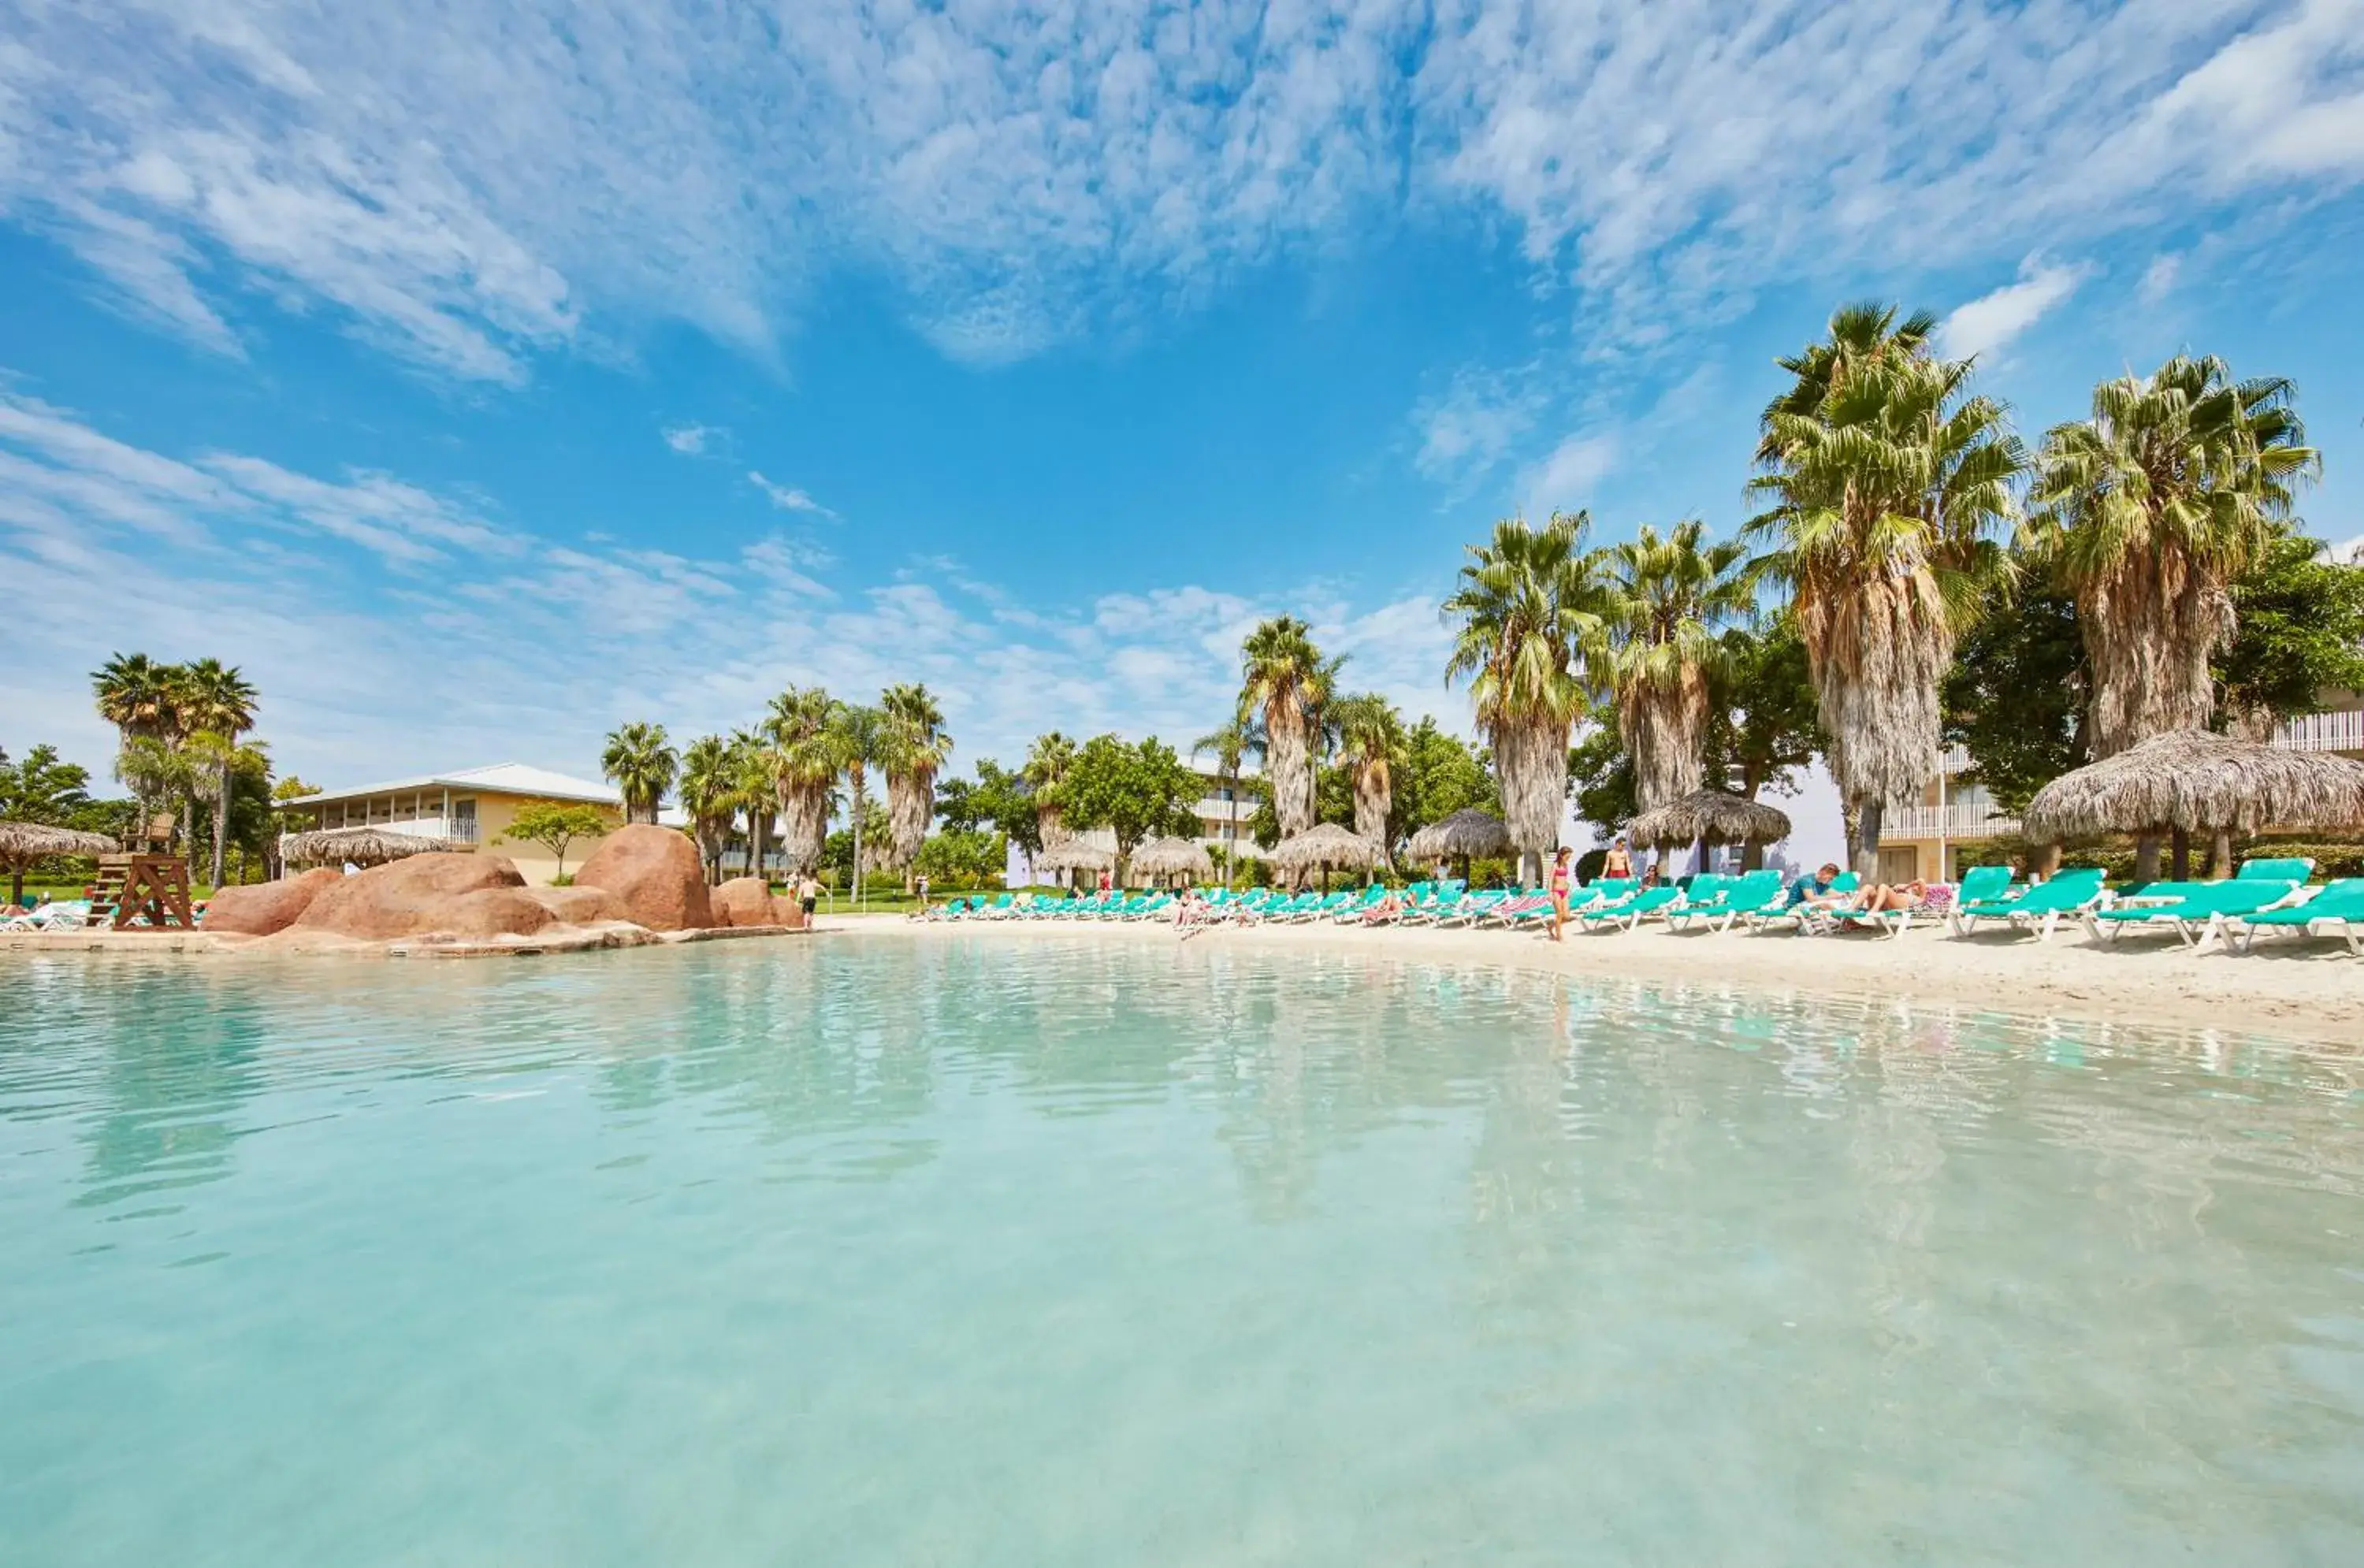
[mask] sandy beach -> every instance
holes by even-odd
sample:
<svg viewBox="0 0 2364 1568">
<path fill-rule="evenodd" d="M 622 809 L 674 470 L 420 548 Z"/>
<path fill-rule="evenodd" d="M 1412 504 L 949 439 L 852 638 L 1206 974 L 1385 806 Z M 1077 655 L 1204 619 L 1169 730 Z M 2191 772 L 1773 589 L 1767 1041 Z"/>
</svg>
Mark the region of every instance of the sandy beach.
<svg viewBox="0 0 2364 1568">
<path fill-rule="evenodd" d="M 2079 930 L 2062 931 L 2048 943 L 1998 934 L 1956 940 L 1940 927 L 1906 932 L 1901 938 L 1682 933 L 1654 926 L 1620 935 L 1570 933 L 1561 944 L 1527 933 L 1410 929 L 1366 929 L 1321 926 L 1212 927 L 1188 938 L 1189 945 L 1362 954 L 1417 964 L 1507 966 L 1603 982 L 1646 982 L 1751 989 L 1787 995 L 1935 1006 L 1974 1011 L 2273 1036 L 2319 1042 L 2364 1045 L 2364 965 L 2334 941 L 2261 942 L 2256 954 L 2184 950 L 2173 938 L 2133 937 L 2103 949 Z M 871 940 L 980 940 L 1012 943 L 1075 938 L 1173 944 L 1181 940 L 1170 925 L 1043 921 L 937 922 L 867 918 L 823 924 L 819 936 Z"/>
</svg>

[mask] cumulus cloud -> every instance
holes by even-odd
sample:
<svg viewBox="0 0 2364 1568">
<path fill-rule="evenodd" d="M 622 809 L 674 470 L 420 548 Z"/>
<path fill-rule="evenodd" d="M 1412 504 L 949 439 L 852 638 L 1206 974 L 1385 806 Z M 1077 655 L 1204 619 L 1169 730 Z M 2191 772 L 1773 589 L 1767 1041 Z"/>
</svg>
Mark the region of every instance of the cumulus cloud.
<svg viewBox="0 0 2364 1568">
<path fill-rule="evenodd" d="M 2072 295 L 2089 273 L 2082 266 L 2051 265 L 2032 255 L 2022 264 L 2018 280 L 1957 307 L 1941 321 L 1936 335 L 1937 347 L 1950 358 L 1991 357 L 2035 325 L 2037 320 Z"/>
<path fill-rule="evenodd" d="M 522 376 L 532 357 L 670 319 L 764 352 L 818 276 L 841 268 L 883 275 L 914 323 L 951 355 L 987 363 L 1196 303 L 1242 271 L 1361 223 L 1415 224 L 1469 212 L 1507 221 L 1547 287 L 1572 284 L 1600 345 L 1646 346 L 1733 310 L 1753 290 L 1853 261 L 1960 266 L 2083 239 L 2264 188 L 2307 199 L 2364 176 L 2363 0 L 2046 0 L 1898 7 L 1885 0 L 1670 0 L 1642 9 L 1382 0 L 1349 8 L 1077 0 L 911 6 L 883 0 L 416 0 L 400 6 L 272 6 L 256 0 L 125 0 L 105 7 L 7 4 L 9 45 L 0 56 L 0 206 L 69 246 L 125 306 L 211 349 L 238 352 L 267 296 L 312 309 L 440 373 L 496 382 Z M 1488 433 L 1446 423 L 1433 460 L 1483 453 Z"/>
</svg>

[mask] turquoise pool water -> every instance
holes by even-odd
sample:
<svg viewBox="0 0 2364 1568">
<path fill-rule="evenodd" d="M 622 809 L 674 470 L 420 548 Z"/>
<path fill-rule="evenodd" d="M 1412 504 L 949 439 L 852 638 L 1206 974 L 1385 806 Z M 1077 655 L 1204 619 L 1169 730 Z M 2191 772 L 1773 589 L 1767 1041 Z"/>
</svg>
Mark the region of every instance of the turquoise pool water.
<svg viewBox="0 0 2364 1568">
<path fill-rule="evenodd" d="M 2364 1551 L 2364 1070 L 2330 1051 L 1839 1008 L 1308 956 L 1053 938 L 741 944 L 473 964 L 0 962 L 0 1563 L 15 1565 L 833 1564 L 2356 1563 Z"/>
</svg>

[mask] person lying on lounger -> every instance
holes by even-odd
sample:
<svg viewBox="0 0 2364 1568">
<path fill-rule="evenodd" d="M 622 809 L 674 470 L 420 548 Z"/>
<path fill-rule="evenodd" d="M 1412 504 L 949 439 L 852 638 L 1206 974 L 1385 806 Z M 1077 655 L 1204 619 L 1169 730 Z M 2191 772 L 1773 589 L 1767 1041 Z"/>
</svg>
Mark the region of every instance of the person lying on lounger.
<svg viewBox="0 0 2364 1568">
<path fill-rule="evenodd" d="M 1842 924 L 1853 929 L 1864 929 L 1856 916 L 1916 909 L 1927 899 L 1928 884 L 1921 880 L 1915 879 L 1901 884 L 1879 884 L 1866 889 L 1834 906 Z"/>
<path fill-rule="evenodd" d="M 1810 876 L 1801 876 L 1790 886 L 1789 902 L 1790 906 L 1805 906 L 1811 908 L 1830 907 L 1845 900 L 1847 895 L 1834 891 L 1834 885 L 1840 872 L 1837 864 L 1826 862 Z"/>
</svg>

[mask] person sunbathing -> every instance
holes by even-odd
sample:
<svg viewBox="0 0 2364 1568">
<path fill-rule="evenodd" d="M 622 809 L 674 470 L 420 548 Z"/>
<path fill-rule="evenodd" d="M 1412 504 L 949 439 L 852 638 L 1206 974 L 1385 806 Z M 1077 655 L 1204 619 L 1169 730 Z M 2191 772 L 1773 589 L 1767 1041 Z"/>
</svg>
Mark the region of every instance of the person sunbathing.
<svg viewBox="0 0 2364 1568">
<path fill-rule="evenodd" d="M 1835 890 L 1834 885 L 1840 872 L 1836 863 L 1825 862 L 1812 876 L 1801 876 L 1790 888 L 1789 902 L 1790 906 L 1803 906 L 1815 909 L 1832 907 L 1846 900 L 1851 895 Z"/>
<path fill-rule="evenodd" d="M 1917 909 L 1926 900 L 1929 885 L 1919 878 L 1899 884 L 1879 884 L 1863 890 L 1850 899 L 1834 906 L 1841 924 L 1852 929 L 1867 929 L 1857 917 L 1860 916 Z"/>
<path fill-rule="evenodd" d="M 1399 917 L 1405 907 L 1404 901 L 1396 894 L 1390 891 L 1377 904 L 1361 912 L 1361 922 L 1366 925 L 1376 925 L 1393 922 Z"/>
</svg>

